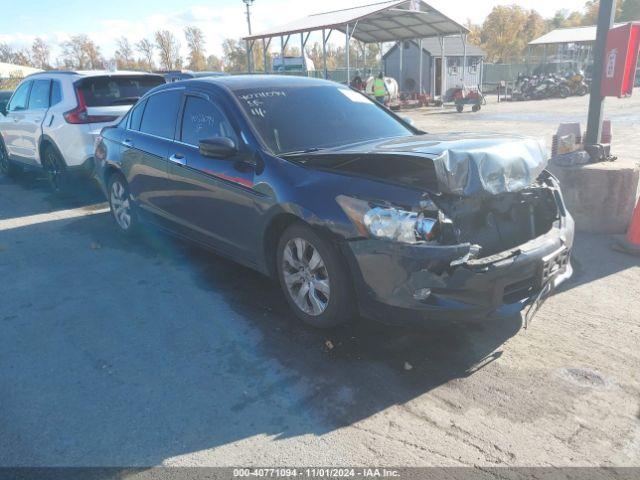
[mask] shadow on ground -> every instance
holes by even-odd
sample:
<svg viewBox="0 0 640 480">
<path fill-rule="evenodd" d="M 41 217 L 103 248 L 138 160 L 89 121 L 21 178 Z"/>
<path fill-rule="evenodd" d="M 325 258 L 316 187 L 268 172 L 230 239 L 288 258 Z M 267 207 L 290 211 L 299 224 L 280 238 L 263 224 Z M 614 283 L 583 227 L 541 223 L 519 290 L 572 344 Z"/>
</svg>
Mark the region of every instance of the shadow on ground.
<svg viewBox="0 0 640 480">
<path fill-rule="evenodd" d="M 107 214 L 69 221 L 43 245 L 38 225 L 7 231 L 7 251 L 0 254 L 0 275 L 13 281 L 0 287 L 4 307 L 0 313 L 0 426 L 0 465 L 129 466 L 154 466 L 169 458 L 241 442 L 249 453 L 255 437 L 268 436 L 274 441 L 306 435 L 319 436 L 415 399 L 454 379 L 465 378 L 501 356 L 500 346 L 520 330 L 521 317 L 475 325 L 417 330 L 389 328 L 356 318 L 349 326 L 321 332 L 300 324 L 288 309 L 276 283 L 254 272 L 148 228 L 140 238 L 127 239 L 118 235 Z M 602 248 L 601 243 L 583 243 L 580 236 L 577 245 L 580 268 L 573 286 L 628 267 L 629 258 L 600 263 L 595 269 L 581 259 L 594 257 L 591 248 Z"/>
</svg>

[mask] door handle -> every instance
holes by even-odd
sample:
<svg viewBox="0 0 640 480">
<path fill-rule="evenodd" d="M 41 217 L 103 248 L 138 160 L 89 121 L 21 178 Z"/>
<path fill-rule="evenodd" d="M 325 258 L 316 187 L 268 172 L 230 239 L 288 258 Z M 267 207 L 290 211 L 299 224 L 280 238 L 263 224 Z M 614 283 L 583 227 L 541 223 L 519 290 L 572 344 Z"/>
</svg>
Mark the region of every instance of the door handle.
<svg viewBox="0 0 640 480">
<path fill-rule="evenodd" d="M 169 160 L 173 163 L 180 165 L 186 165 L 186 161 L 185 157 L 181 154 L 174 154 L 169 157 Z"/>
</svg>

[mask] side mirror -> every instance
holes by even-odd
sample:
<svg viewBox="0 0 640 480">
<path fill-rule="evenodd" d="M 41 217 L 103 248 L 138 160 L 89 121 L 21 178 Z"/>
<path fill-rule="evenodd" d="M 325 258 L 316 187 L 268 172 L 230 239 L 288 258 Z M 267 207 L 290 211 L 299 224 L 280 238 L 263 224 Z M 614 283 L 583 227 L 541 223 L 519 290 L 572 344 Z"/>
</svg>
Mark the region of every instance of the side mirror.
<svg viewBox="0 0 640 480">
<path fill-rule="evenodd" d="M 404 122 L 412 126 L 415 126 L 412 118 L 407 116 L 403 116 L 402 119 Z"/>
<path fill-rule="evenodd" d="M 3 102 L 4 103 L 0 103 L 0 114 L 2 114 L 4 116 L 8 115 L 7 114 L 7 103 Z"/>
<path fill-rule="evenodd" d="M 204 139 L 199 142 L 199 151 L 202 156 L 214 158 L 228 158 L 238 153 L 238 149 L 234 141 L 227 137 L 212 137 L 214 138 Z"/>
</svg>

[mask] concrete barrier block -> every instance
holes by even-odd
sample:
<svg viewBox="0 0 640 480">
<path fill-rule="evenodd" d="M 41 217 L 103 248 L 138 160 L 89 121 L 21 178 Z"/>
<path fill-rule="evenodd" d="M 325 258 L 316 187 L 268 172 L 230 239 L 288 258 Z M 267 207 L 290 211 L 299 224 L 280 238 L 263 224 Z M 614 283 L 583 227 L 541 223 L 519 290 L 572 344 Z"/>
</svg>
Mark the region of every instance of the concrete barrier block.
<svg viewBox="0 0 640 480">
<path fill-rule="evenodd" d="M 549 169 L 560 181 L 565 201 L 568 209 L 575 219 L 577 230 L 586 232 L 619 234 L 626 233 L 636 203 L 640 173 L 640 168 L 636 164 L 628 162 L 603 162 L 601 163 L 564 167 L 550 164 Z"/>
</svg>

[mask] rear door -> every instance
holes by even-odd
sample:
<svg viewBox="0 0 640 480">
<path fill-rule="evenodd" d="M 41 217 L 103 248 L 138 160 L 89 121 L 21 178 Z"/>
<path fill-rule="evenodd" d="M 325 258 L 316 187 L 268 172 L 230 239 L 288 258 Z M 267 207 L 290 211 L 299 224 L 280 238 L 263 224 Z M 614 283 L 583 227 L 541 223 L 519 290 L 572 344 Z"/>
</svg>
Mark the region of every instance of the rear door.
<svg viewBox="0 0 640 480">
<path fill-rule="evenodd" d="M 172 195 L 168 179 L 168 151 L 173 142 L 183 88 L 174 88 L 157 92 L 136 105 L 129 116 L 127 128 L 122 137 L 122 166 L 130 186 L 131 193 L 143 210 L 166 218 L 167 205 Z"/>
<path fill-rule="evenodd" d="M 42 125 L 44 121 L 50 105 L 51 89 L 51 79 L 38 79 L 33 81 L 27 108 L 24 113 L 21 125 L 23 149 L 24 149 L 24 156 L 31 164 L 38 164 L 37 155 L 38 145 L 42 132 Z"/>
<path fill-rule="evenodd" d="M 9 154 L 12 159 L 25 162 L 27 151 L 22 140 L 23 132 L 23 122 L 25 118 L 25 112 L 28 105 L 29 95 L 33 82 L 28 81 L 20 84 L 18 88 L 14 93 L 8 105 L 8 110 L 5 123 L 3 121 L 2 134 L 5 145 Z"/>
</svg>

